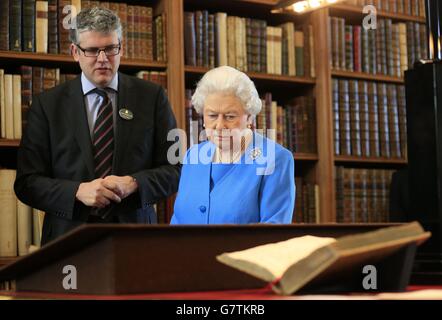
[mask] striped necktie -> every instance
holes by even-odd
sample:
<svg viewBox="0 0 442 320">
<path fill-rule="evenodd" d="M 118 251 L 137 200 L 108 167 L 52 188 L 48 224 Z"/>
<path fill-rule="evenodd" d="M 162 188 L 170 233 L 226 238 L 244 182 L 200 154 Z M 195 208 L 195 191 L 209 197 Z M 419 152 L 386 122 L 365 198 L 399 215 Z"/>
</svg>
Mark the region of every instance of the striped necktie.
<svg viewBox="0 0 442 320">
<path fill-rule="evenodd" d="M 112 170 L 113 155 L 114 149 L 113 114 L 112 101 L 104 90 L 96 88 L 92 91 L 102 97 L 102 101 L 98 108 L 98 112 L 93 131 L 93 151 L 95 170 L 95 178 L 103 178 L 110 174 Z M 99 209 L 95 208 L 91 211 L 88 222 L 99 223 L 105 222 L 105 220 L 109 215 L 113 207 L 112 203 L 104 208 Z"/>
<path fill-rule="evenodd" d="M 97 117 L 94 125 L 93 136 L 93 152 L 95 168 L 95 178 L 103 178 L 110 174 L 112 170 L 112 166 L 114 147 L 113 113 L 112 102 L 104 90 L 94 89 L 95 93 L 102 97 L 102 101 L 98 109 Z"/>
</svg>

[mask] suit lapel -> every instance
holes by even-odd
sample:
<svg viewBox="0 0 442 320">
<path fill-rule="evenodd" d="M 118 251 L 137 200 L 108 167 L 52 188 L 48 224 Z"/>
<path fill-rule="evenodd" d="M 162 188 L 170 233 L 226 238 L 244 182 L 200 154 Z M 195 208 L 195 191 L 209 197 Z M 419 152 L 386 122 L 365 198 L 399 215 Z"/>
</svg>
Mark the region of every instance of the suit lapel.
<svg viewBox="0 0 442 320">
<path fill-rule="evenodd" d="M 136 103 L 134 95 L 130 93 L 131 86 L 128 78 L 123 74 L 119 73 L 118 86 L 118 95 L 116 113 L 116 132 L 115 141 L 116 139 L 114 154 L 113 169 L 113 173 L 118 175 L 121 167 L 121 163 L 125 153 L 125 149 L 127 146 L 127 140 L 131 133 L 132 127 L 133 127 L 132 123 L 137 116 L 136 110 L 134 110 L 137 104 Z M 124 108 L 133 112 L 134 120 L 128 120 L 122 119 L 119 115 L 119 110 Z"/>
<path fill-rule="evenodd" d="M 81 84 L 81 77 L 79 76 L 73 81 L 69 91 L 69 96 L 66 102 L 67 106 L 67 115 L 69 120 L 72 124 L 73 130 L 75 130 L 75 136 L 81 150 L 82 156 L 90 173 L 90 177 L 94 178 L 94 165 L 92 151 L 92 144 L 90 136 L 90 132 L 85 108 L 84 97 Z"/>
</svg>

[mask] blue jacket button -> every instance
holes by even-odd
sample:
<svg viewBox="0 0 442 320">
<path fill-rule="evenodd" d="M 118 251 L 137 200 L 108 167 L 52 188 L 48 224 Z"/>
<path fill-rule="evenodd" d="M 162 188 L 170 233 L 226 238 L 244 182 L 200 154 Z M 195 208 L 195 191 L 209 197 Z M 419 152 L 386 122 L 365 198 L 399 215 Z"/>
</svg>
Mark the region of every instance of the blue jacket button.
<svg viewBox="0 0 442 320">
<path fill-rule="evenodd" d="M 199 208 L 202 213 L 206 212 L 206 206 L 200 206 Z"/>
</svg>

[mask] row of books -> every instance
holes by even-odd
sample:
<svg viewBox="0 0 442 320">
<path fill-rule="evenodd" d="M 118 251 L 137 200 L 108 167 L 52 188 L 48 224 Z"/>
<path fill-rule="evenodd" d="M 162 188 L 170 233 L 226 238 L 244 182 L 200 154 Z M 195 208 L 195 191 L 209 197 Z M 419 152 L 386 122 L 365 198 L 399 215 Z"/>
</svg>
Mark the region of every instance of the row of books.
<svg viewBox="0 0 442 320">
<path fill-rule="evenodd" d="M 22 129 L 26 124 L 27 112 L 31 103 L 32 96 L 77 76 L 73 74 L 60 74 L 60 69 L 56 68 L 49 68 L 25 66 L 20 66 L 20 74 L 6 74 L 2 68 L 0 71 L 0 138 L 13 139 L 21 139 Z"/>
<path fill-rule="evenodd" d="M 5 0 L 0 2 L 0 50 L 4 50 L 61 54 L 70 54 L 70 47 L 69 34 L 73 17 L 82 9 L 98 6 L 107 8 L 117 13 L 121 20 L 123 32 L 122 36 L 124 55 L 130 59 L 140 59 L 150 61 L 158 61 L 162 62 L 167 60 L 166 45 L 166 26 L 164 13 L 153 18 L 153 11 L 151 7 L 112 2 L 81 0 L 50 0 L 46 1 L 34 0 Z"/>
<path fill-rule="evenodd" d="M 304 178 L 300 177 L 295 177 L 296 192 L 295 207 L 293 215 L 293 223 L 320 223 L 319 200 L 319 186 L 316 184 L 308 182 Z"/>
<path fill-rule="evenodd" d="M 48 68 L 32 66 L 20 66 L 20 74 L 5 74 L 3 69 L 0 70 L 0 138 L 11 139 L 21 139 L 22 131 L 27 122 L 27 113 L 32 101 L 32 97 L 40 93 L 66 81 L 76 78 L 78 74 L 61 74 L 59 68 Z M 167 88 L 167 76 L 165 72 L 151 71 L 140 71 L 135 75 L 139 78 L 157 83 Z"/>
<path fill-rule="evenodd" d="M 332 42 L 332 56 L 331 63 L 334 68 L 338 70 L 359 71 L 375 74 L 382 74 L 399 77 L 403 75 L 403 71 L 411 67 L 415 60 L 427 57 L 427 50 L 425 43 L 426 30 L 423 24 L 415 23 L 411 22 L 405 23 L 392 24 L 391 20 L 378 20 L 378 26 L 376 30 L 367 30 L 358 26 L 345 25 L 345 20 L 338 18 L 331 18 Z"/>
<path fill-rule="evenodd" d="M 137 77 L 144 80 L 153 82 L 160 85 L 165 89 L 167 90 L 167 73 L 163 71 L 149 71 L 143 70 L 136 73 L 136 77 Z"/>
<path fill-rule="evenodd" d="M 44 216 L 45 212 L 29 207 L 18 200 L 13 189 L 16 174 L 16 170 L 6 169 L 0 169 L 0 202 L 2 209 L 0 217 L 0 257 L 12 257 L 25 255 L 40 247 L 41 243 L 41 236 Z M 158 217 L 158 223 L 165 224 L 169 224 L 173 211 L 174 197 L 170 197 L 157 203 L 155 207 Z"/>
<path fill-rule="evenodd" d="M 13 188 L 16 172 L 15 170 L 5 169 L 0 169 L 0 202 L 2 209 L 0 216 L 0 257 L 6 257 L 23 256 L 40 247 L 42 227 L 43 223 L 44 213 L 36 209 L 31 208 L 18 200 L 15 195 Z"/>
<path fill-rule="evenodd" d="M 174 208 L 174 203 L 176 196 L 176 194 L 173 195 L 165 199 L 160 200 L 160 201 L 155 204 L 154 205 L 154 210 L 156 211 L 157 217 L 157 222 L 160 224 L 169 224 L 173 214 Z"/>
<path fill-rule="evenodd" d="M 312 96 L 302 96 L 294 98 L 282 106 L 272 99 L 272 93 L 265 93 L 262 102 L 262 110 L 257 116 L 255 125 L 256 129 L 261 130 L 268 137 L 274 140 L 287 148 L 293 152 L 310 153 L 317 153 L 316 124 L 316 112 L 315 101 Z M 268 133 L 267 129 L 273 129 L 274 131 Z"/>
<path fill-rule="evenodd" d="M 374 5 L 378 10 L 386 11 L 387 12 L 403 14 L 411 16 L 421 17 L 425 17 L 425 0 L 348 0 L 344 3 L 360 6 L 370 5 Z"/>
<path fill-rule="evenodd" d="M 412 67 L 414 62 L 420 59 L 426 59 L 428 54 L 426 43 L 426 28 L 424 24 L 414 22 L 400 23 L 392 23 L 392 19 L 377 19 L 377 29 L 366 29 L 359 25 L 354 25 L 346 24 L 345 18 L 330 17 L 330 29 L 331 31 L 330 42 L 331 53 L 330 62 L 331 67 L 336 70 L 364 72 L 372 74 L 379 74 L 397 77 L 403 77 L 404 71 Z"/>
<path fill-rule="evenodd" d="M 284 107 L 279 105 L 276 101 L 272 100 L 272 93 L 265 93 L 262 98 L 262 108 L 260 113 L 256 116 L 254 126 L 259 133 L 272 139 L 284 146 L 293 152 L 310 153 L 317 153 L 316 124 L 316 115 L 314 98 L 310 96 L 305 96 L 297 97 L 288 102 Z M 187 145 L 190 146 L 201 143 L 206 137 L 200 133 L 203 131 L 203 119 L 202 115 L 197 114 L 191 103 L 191 97 L 193 93 L 191 89 L 187 89 L 185 93 L 186 101 L 186 123 Z"/>
<path fill-rule="evenodd" d="M 403 85 L 380 83 L 365 81 L 338 79 L 333 78 L 332 83 L 332 88 L 334 128 L 334 147 L 336 155 L 346 155 L 367 157 L 406 158 L 407 148 L 406 114 L 405 89 Z"/>
<path fill-rule="evenodd" d="M 315 77 L 313 34 L 313 29 L 311 25 L 294 26 L 294 23 L 288 22 L 278 26 L 269 26 L 265 20 L 229 16 L 221 11 L 211 15 L 206 11 L 184 12 L 185 63 L 190 66 L 198 66 L 211 68 L 222 65 L 229 65 L 243 71 L 283 75 Z"/>
<path fill-rule="evenodd" d="M 389 192 L 393 170 L 379 169 L 365 169 L 347 168 L 338 166 L 336 169 L 336 189 L 337 211 L 337 222 L 355 223 L 378 222 L 389 222 Z"/>
</svg>

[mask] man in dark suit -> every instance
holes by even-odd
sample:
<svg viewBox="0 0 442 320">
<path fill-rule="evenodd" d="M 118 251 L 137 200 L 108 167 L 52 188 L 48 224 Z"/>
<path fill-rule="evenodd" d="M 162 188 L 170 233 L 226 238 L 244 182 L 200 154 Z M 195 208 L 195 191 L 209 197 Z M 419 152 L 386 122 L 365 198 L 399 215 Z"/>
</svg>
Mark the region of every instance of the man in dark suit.
<svg viewBox="0 0 442 320">
<path fill-rule="evenodd" d="M 181 166 L 171 165 L 167 158 L 167 152 L 172 143 L 167 141 L 167 133 L 176 127 L 176 122 L 164 90 L 158 85 L 119 73 L 118 70 L 122 53 L 120 20 L 111 10 L 99 8 L 82 10 L 76 17 L 76 27 L 71 34 L 71 48 L 74 58 L 83 70 L 81 76 L 34 97 L 28 116 L 28 122 L 18 154 L 17 176 L 14 187 L 18 198 L 24 203 L 46 212 L 42 234 L 42 245 L 85 223 L 156 223 L 156 217 L 152 204 L 176 192 Z"/>
</svg>

